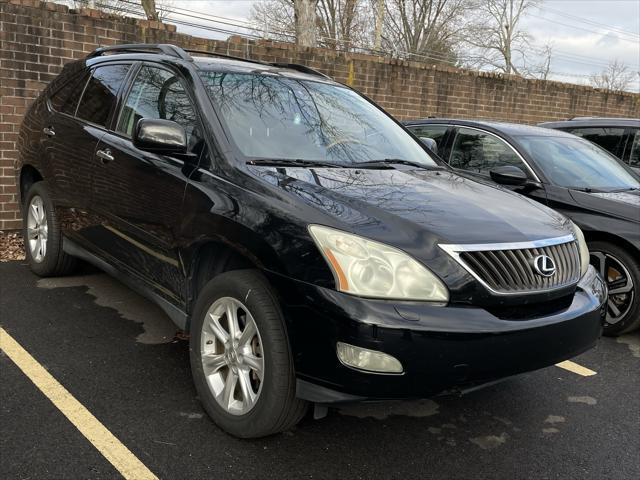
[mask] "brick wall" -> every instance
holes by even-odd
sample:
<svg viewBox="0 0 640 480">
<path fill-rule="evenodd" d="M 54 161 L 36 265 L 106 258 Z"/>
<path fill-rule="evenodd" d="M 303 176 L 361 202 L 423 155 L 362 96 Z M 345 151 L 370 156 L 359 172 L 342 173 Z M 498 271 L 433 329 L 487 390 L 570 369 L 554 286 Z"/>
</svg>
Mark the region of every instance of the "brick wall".
<svg viewBox="0 0 640 480">
<path fill-rule="evenodd" d="M 110 17 L 95 10 L 71 10 L 65 6 L 36 0 L 0 0 L 0 230 L 19 228 L 21 223 L 17 204 L 14 166 L 17 155 L 15 145 L 22 117 L 27 107 L 47 83 L 55 77 L 66 62 L 83 57 L 99 46 L 135 42 L 174 43 L 186 47 L 269 61 L 302 63 L 322 71 L 339 81 L 350 85 L 366 94 L 401 119 L 431 116 L 443 116 L 496 119 L 528 123 L 586 115 L 640 117 L 640 94 L 617 93 L 557 82 L 548 82 L 397 60 L 360 54 L 347 54 L 321 49 L 298 49 L 293 44 L 232 38 L 228 41 L 214 41 L 176 33 L 175 26 L 131 18 Z"/>
</svg>

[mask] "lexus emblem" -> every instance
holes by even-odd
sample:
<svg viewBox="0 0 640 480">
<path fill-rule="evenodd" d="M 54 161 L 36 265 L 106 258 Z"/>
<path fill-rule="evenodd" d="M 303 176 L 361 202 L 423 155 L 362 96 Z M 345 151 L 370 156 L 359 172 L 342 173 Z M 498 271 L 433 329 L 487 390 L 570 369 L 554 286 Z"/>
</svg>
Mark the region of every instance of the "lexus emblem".
<svg viewBox="0 0 640 480">
<path fill-rule="evenodd" d="M 553 276 L 556 272 L 556 266 L 554 260 L 550 257 L 546 255 L 539 255 L 533 259 L 533 264 L 534 270 L 540 275 L 544 277 L 549 277 Z"/>
</svg>

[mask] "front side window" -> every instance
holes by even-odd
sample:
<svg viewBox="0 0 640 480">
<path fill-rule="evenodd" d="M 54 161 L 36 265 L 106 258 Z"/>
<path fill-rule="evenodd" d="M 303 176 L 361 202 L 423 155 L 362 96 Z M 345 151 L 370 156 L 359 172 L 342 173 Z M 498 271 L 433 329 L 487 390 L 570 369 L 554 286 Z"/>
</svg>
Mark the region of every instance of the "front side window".
<svg viewBox="0 0 640 480">
<path fill-rule="evenodd" d="M 418 125 L 414 126 L 408 126 L 407 128 L 411 131 L 417 136 L 421 138 L 429 138 L 434 140 L 439 148 L 443 147 L 442 146 L 442 142 L 449 127 L 446 125 Z"/>
<path fill-rule="evenodd" d="M 624 128 L 596 127 L 589 128 L 576 128 L 568 131 L 573 134 L 579 136 L 596 144 L 620 158 L 622 154 L 623 144 L 625 133 Z"/>
<path fill-rule="evenodd" d="M 81 119 L 102 126 L 106 126 L 110 111 L 115 102 L 119 90 L 124 81 L 130 65 L 126 64 L 119 64 L 102 66 L 95 69 L 86 86 L 76 112 L 76 116 Z"/>
<path fill-rule="evenodd" d="M 526 172 L 527 170 L 523 162 L 513 149 L 503 140 L 493 135 L 477 130 L 461 127 L 457 131 L 450 156 L 450 164 L 452 167 L 480 174 L 488 175 L 491 169 L 502 166 L 518 166 Z"/>
<path fill-rule="evenodd" d="M 582 139 L 573 137 L 524 136 L 518 138 L 519 145 L 523 147 L 549 179 L 553 183 L 559 186 L 578 189 L 590 189 L 596 191 L 610 191 L 640 188 L 640 184 L 622 163 L 613 156 L 599 147 Z"/>
<path fill-rule="evenodd" d="M 193 106 L 185 89 L 177 76 L 168 70 L 144 65 L 137 75 L 119 118 L 116 130 L 125 135 L 131 137 L 136 124 L 141 118 L 162 119 L 174 121 L 185 128 L 189 145 L 189 151 L 194 152 L 202 142 L 201 136 L 197 128 L 197 117 Z"/>
<path fill-rule="evenodd" d="M 265 73 L 232 73 L 201 70 L 200 74 L 206 86 L 210 97 L 219 111 L 234 142 L 245 157 L 285 160 L 320 161 L 346 166 L 368 161 L 391 159 L 418 162 L 428 166 L 436 166 L 435 162 L 423 148 L 402 128 L 381 111 L 352 90 L 338 85 L 315 81 L 297 79 Z"/>
<path fill-rule="evenodd" d="M 81 94 L 89 76 L 89 72 L 85 71 L 75 75 L 51 96 L 50 101 L 54 110 L 71 115 L 74 115 Z"/>
</svg>

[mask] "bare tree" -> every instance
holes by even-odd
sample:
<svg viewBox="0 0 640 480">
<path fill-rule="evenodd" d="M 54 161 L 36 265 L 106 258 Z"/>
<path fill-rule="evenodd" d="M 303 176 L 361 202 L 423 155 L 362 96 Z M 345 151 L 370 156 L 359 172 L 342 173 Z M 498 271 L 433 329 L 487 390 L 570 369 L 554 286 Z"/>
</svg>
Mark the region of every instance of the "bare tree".
<svg viewBox="0 0 640 480">
<path fill-rule="evenodd" d="M 294 11 L 296 38 L 296 43 L 301 46 L 306 47 L 315 47 L 317 39 L 316 30 L 316 9 L 318 0 L 294 0 Z"/>
<path fill-rule="evenodd" d="M 384 48 L 424 56 L 428 58 L 435 63 L 450 63 L 456 60 L 456 47 L 461 39 L 461 35 L 468 23 L 466 17 L 477 4 L 476 0 L 387 0 L 382 42 Z"/>
<path fill-rule="evenodd" d="M 521 29 L 520 22 L 525 14 L 531 9 L 540 5 L 543 0 L 485 0 L 479 4 L 477 24 L 466 41 L 479 50 L 479 63 L 492 66 L 508 74 L 521 74 L 516 64 L 516 57 L 522 60 L 530 41 L 529 35 Z"/>
<path fill-rule="evenodd" d="M 316 45 L 330 48 L 343 49 L 350 49 L 363 46 L 366 42 L 368 25 L 365 8 L 366 4 L 365 0 L 318 0 L 315 12 L 315 19 Z M 282 40 L 291 40 L 296 38 L 296 27 L 295 0 L 270 0 L 263 2 L 255 2 L 250 13 L 250 20 L 254 26 L 255 31 L 261 33 L 266 37 Z"/>
<path fill-rule="evenodd" d="M 385 10 L 385 0 L 376 0 L 375 18 L 376 18 L 375 28 L 374 35 L 374 49 L 380 51 L 382 44 L 382 31 L 384 22 Z"/>
<path fill-rule="evenodd" d="M 619 61 L 617 59 L 609 63 L 608 67 L 599 74 L 595 74 L 590 77 L 590 81 L 593 86 L 597 88 L 607 89 L 615 91 L 624 91 L 629 89 L 633 80 L 634 74 L 624 63 Z"/>
<path fill-rule="evenodd" d="M 159 20 L 159 15 L 156 6 L 155 0 L 141 0 L 142 6 L 146 15 L 148 20 L 155 20 L 155 21 Z"/>
</svg>

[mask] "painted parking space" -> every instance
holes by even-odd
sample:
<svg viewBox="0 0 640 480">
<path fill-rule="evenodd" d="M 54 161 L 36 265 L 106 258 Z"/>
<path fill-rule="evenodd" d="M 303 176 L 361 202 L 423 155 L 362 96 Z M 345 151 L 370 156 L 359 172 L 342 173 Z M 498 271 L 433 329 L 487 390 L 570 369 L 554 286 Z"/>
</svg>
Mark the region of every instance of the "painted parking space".
<svg viewBox="0 0 640 480">
<path fill-rule="evenodd" d="M 199 406 L 190 378 L 187 343 L 170 334 L 176 330 L 155 307 L 101 273 L 87 272 L 81 276 L 41 281 L 18 263 L 0 264 L 1 325 L 158 478 L 342 478 L 424 478 L 425 474 L 447 478 L 637 478 L 640 474 L 640 440 L 637 435 L 640 421 L 634 413 L 640 411 L 640 358 L 634 354 L 639 335 L 603 340 L 598 347 L 571 361 L 598 374 L 585 376 L 553 366 L 461 397 L 440 397 L 416 401 L 346 406 L 331 410 L 324 420 L 305 419 L 292 431 L 266 439 L 241 441 L 220 432 Z M 52 478 L 46 472 L 52 457 L 57 459 L 58 474 L 68 462 L 68 478 L 123 478 L 76 430 L 61 427 L 66 420 L 32 390 L 7 386 L 28 382 L 14 366 L 12 376 L 3 379 L 3 392 L 14 392 L 13 405 L 35 401 L 29 416 L 2 411 L 3 436 L 0 471 L 16 472 L 11 466 L 19 463 L 21 470 L 10 478 Z M 50 458 L 33 458 L 26 444 L 35 442 L 44 426 Z"/>
</svg>

